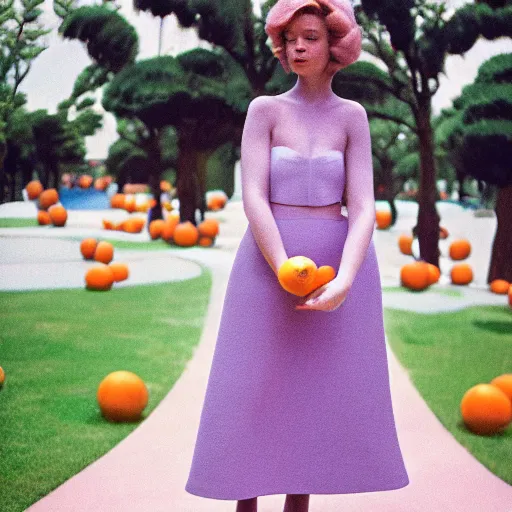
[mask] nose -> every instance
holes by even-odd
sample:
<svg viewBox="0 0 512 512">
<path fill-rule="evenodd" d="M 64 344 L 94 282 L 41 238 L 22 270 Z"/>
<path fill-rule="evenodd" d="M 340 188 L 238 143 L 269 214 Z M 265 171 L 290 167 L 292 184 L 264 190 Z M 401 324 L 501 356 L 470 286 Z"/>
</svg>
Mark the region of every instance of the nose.
<svg viewBox="0 0 512 512">
<path fill-rule="evenodd" d="M 305 51 L 305 46 L 304 41 L 302 38 L 298 38 L 296 44 L 296 51 L 301 52 Z"/>
</svg>

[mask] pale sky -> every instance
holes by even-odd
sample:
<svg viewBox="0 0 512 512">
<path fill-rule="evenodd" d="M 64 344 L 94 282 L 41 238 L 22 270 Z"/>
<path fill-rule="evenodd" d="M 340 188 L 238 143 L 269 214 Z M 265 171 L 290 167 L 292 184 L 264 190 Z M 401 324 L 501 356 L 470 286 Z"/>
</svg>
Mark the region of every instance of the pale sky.
<svg viewBox="0 0 512 512">
<path fill-rule="evenodd" d="M 56 32 L 61 20 L 53 12 L 53 0 L 45 0 L 41 7 L 45 11 L 39 22 L 47 29 L 54 29 L 47 37 L 47 49 L 33 62 L 30 72 L 20 86 L 19 90 L 27 94 L 27 107 L 30 111 L 45 107 L 49 113 L 55 113 L 58 103 L 69 97 L 74 82 L 82 70 L 91 63 L 84 44 L 76 41 L 63 40 Z M 449 106 L 452 100 L 459 95 L 463 86 L 473 81 L 476 76 L 479 65 L 492 56 L 501 53 L 512 52 L 512 43 L 510 39 L 502 39 L 492 42 L 480 39 L 465 56 L 449 56 L 446 60 L 447 76 L 441 76 L 439 89 L 433 100 L 433 113 L 438 113 L 440 109 Z M 132 8 L 133 0 L 117 0 L 117 5 L 123 6 L 119 12 L 135 27 L 139 37 L 139 52 L 137 60 L 149 58 L 157 55 L 160 18 L 154 18 L 147 13 L 136 14 Z M 174 16 L 165 19 L 162 54 L 175 54 L 199 46 L 208 47 L 208 43 L 198 39 L 193 29 L 180 29 Z M 100 113 L 104 114 L 104 127 L 93 136 L 86 138 L 87 153 L 86 159 L 106 158 L 109 146 L 118 138 L 114 116 L 103 109 L 100 104 L 101 90 L 96 93 L 98 100 L 94 108 Z M 78 0 L 77 6 L 99 4 L 101 0 Z M 446 2 L 449 7 L 457 7 L 464 4 L 467 0 L 450 0 Z"/>
</svg>

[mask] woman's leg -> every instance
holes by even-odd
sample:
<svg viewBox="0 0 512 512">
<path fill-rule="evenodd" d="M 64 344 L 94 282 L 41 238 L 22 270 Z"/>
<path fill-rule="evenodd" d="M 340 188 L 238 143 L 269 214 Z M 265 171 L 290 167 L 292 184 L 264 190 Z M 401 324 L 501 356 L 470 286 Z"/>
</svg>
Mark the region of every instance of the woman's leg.
<svg viewBox="0 0 512 512">
<path fill-rule="evenodd" d="M 283 512 L 308 512 L 309 508 L 309 500 L 310 494 L 288 494 L 286 497 L 285 506 Z"/>
<path fill-rule="evenodd" d="M 236 512 L 257 512 L 257 497 L 252 498 L 243 500 L 238 500 L 237 505 Z"/>
</svg>

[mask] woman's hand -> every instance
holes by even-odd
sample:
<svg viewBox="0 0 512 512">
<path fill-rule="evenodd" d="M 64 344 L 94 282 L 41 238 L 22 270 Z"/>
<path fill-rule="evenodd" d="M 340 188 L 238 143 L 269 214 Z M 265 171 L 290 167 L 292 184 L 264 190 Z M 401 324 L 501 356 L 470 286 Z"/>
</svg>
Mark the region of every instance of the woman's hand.
<svg viewBox="0 0 512 512">
<path fill-rule="evenodd" d="M 295 310 L 310 310 L 333 311 L 340 307 L 343 304 L 350 289 L 350 284 L 345 281 L 336 278 L 318 288 L 305 297 L 303 303 L 296 306 Z"/>
</svg>

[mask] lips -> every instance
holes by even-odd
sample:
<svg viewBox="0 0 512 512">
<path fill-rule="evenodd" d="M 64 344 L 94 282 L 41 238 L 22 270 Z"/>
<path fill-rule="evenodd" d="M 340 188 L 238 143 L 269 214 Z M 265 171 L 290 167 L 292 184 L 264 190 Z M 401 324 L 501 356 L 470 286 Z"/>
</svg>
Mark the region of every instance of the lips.
<svg viewBox="0 0 512 512">
<path fill-rule="evenodd" d="M 306 62 L 306 59 L 298 58 L 294 59 L 294 62 L 297 63 L 302 63 Z"/>
</svg>

